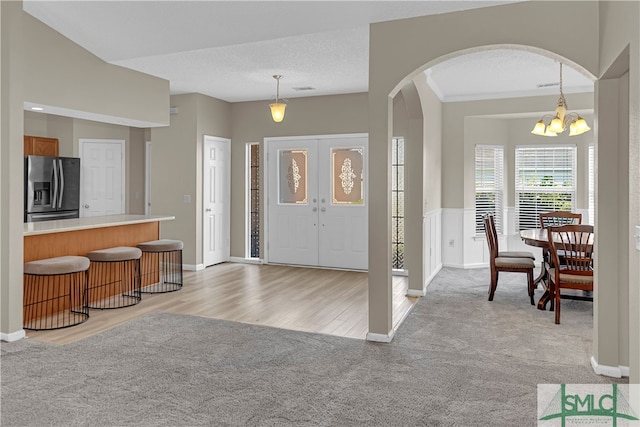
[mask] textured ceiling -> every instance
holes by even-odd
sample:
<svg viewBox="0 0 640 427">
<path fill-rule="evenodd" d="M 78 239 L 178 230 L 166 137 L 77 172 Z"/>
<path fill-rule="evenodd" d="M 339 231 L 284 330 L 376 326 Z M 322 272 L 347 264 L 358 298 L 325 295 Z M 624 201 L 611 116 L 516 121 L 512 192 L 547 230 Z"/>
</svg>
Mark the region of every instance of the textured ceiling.
<svg viewBox="0 0 640 427">
<path fill-rule="evenodd" d="M 24 10 L 105 61 L 170 80 L 171 94 L 197 92 L 231 102 L 272 99 L 275 94 L 274 74 L 282 74 L 281 97 L 288 98 L 368 91 L 368 29 L 369 23 L 497 5 L 516 1 L 188 1 L 46 1 L 24 0 Z M 558 93 L 558 86 L 539 90 L 535 85 L 558 82 L 558 63 L 551 59 L 523 51 L 495 50 L 461 56 L 440 64 L 427 71 L 431 83 L 443 101 Z M 592 81 L 565 66 L 564 87 L 566 92 L 592 90 Z M 301 87 L 310 87 L 314 90 L 295 91 Z"/>
</svg>

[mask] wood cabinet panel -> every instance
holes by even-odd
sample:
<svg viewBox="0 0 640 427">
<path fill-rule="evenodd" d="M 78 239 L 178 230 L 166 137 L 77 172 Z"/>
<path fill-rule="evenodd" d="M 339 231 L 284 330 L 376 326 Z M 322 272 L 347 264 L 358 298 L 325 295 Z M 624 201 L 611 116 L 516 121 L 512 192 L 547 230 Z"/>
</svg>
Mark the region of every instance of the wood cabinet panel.
<svg viewBox="0 0 640 427">
<path fill-rule="evenodd" d="M 24 135 L 24 155 L 55 156 L 59 156 L 59 140 L 55 138 L 42 137 L 38 136 L 32 136 Z"/>
</svg>

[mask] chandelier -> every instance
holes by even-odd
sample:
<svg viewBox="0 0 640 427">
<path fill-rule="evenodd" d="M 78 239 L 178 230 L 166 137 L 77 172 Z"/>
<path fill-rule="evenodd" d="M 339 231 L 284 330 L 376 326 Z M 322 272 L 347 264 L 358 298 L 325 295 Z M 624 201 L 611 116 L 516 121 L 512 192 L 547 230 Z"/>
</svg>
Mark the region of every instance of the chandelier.
<svg viewBox="0 0 640 427">
<path fill-rule="evenodd" d="M 543 116 L 535 125 L 531 133 L 536 135 L 547 136 L 554 136 L 565 131 L 568 127 L 570 132 L 569 136 L 579 135 L 589 131 L 590 129 L 584 118 L 574 112 L 567 113 L 567 105 L 562 88 L 562 63 L 560 63 L 560 95 L 554 115 L 551 114 Z"/>
<path fill-rule="evenodd" d="M 270 106 L 271 114 L 273 121 L 278 123 L 281 122 L 284 118 L 286 106 L 286 103 L 282 102 L 282 100 L 279 101 L 279 85 L 280 79 L 284 76 L 280 75 L 274 75 L 273 78 L 277 80 L 277 85 L 276 98 L 275 103 L 271 103 Z"/>
</svg>

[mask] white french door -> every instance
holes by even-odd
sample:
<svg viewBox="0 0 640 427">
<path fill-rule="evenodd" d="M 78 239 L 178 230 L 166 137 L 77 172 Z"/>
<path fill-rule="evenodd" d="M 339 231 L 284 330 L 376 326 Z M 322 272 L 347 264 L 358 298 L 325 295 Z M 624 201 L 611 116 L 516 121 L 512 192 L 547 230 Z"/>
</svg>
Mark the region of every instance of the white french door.
<svg viewBox="0 0 640 427">
<path fill-rule="evenodd" d="M 203 262 L 205 267 L 223 262 L 228 261 L 230 256 L 230 140 L 205 135 L 203 143 L 203 232 Z"/>
<path fill-rule="evenodd" d="M 366 270 L 368 266 L 368 226 L 366 160 L 368 141 L 367 136 L 357 135 L 321 137 L 271 139 L 267 141 L 268 218 L 267 255 L 269 262 L 302 265 Z"/>
</svg>

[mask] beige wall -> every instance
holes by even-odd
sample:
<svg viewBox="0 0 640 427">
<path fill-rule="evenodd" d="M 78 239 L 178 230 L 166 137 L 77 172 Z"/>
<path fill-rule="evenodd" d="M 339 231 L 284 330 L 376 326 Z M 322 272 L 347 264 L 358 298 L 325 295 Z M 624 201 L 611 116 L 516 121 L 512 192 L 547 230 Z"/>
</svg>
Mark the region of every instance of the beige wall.
<svg viewBox="0 0 640 427">
<path fill-rule="evenodd" d="M 22 53 L 23 49 L 22 30 L 22 2 L 4 2 L 0 3 L 0 331 L 5 339 L 18 339 L 25 335 L 22 329 L 22 314 L 23 292 L 22 279 L 23 245 L 22 225 L 23 221 L 23 73 Z"/>
<path fill-rule="evenodd" d="M 178 108 L 179 113 L 171 116 L 171 122 L 169 127 L 151 129 L 151 214 L 175 215 L 176 219 L 162 224 L 161 235 L 164 238 L 178 239 L 184 241 L 183 262 L 192 268 L 199 268 L 203 267 L 202 248 L 202 147 L 204 135 L 226 138 L 230 136 L 231 109 L 229 103 L 200 94 L 185 94 L 171 97 L 171 106 Z M 190 196 L 191 202 L 185 204 L 183 196 Z"/>
<path fill-rule="evenodd" d="M 26 13 L 22 13 L 22 31 L 24 38 L 24 101 L 118 118 L 144 121 L 164 125 L 168 124 L 169 108 L 169 81 L 106 63 Z"/>
<path fill-rule="evenodd" d="M 442 166 L 444 162 L 442 157 L 443 147 L 443 138 L 442 134 L 443 124 L 443 119 L 442 104 L 431 88 L 427 85 L 426 74 L 422 73 L 417 76 L 413 80 L 416 85 L 420 98 L 423 115 L 424 137 L 424 148 L 423 159 L 424 169 L 423 173 L 424 183 L 423 198 L 424 202 L 423 213 L 441 209 L 442 207 L 442 175 L 443 170 Z"/>
<path fill-rule="evenodd" d="M 246 199 L 244 195 L 246 182 L 246 143 L 257 142 L 261 144 L 261 165 L 264 169 L 263 141 L 265 137 L 365 133 L 368 129 L 367 94 L 355 94 L 289 99 L 284 122 L 274 123 L 271 118 L 267 101 L 248 102 L 232 104 L 231 109 L 232 136 L 231 195 L 231 256 L 244 258 L 246 237 L 245 232 L 245 209 Z M 261 230 L 264 230 L 264 216 L 261 215 Z M 261 235 L 261 255 L 264 257 L 262 239 Z M 371 186 L 369 192 L 376 191 Z M 264 193 L 260 199 L 264 201 Z M 265 189 L 263 184 L 261 190 Z"/>
<path fill-rule="evenodd" d="M 171 105 L 179 108 L 179 114 L 170 116 L 170 127 L 151 129 L 151 207 L 150 212 L 155 215 L 175 215 L 175 220 L 161 223 L 161 237 L 180 240 L 184 241 L 183 262 L 187 264 L 196 265 L 196 190 L 197 168 L 197 101 L 195 95 L 180 95 L 171 97 Z M 188 204 L 184 203 L 184 195 L 190 195 L 192 202 Z"/>
<path fill-rule="evenodd" d="M 612 210 L 608 202 L 610 186 L 604 192 L 598 191 L 596 198 L 596 226 L 604 235 L 611 236 L 610 243 L 596 241 L 598 254 L 615 255 L 628 261 L 620 263 L 625 270 L 618 278 L 618 283 L 628 284 L 628 289 L 624 286 L 613 288 L 615 292 L 602 295 L 612 298 L 597 302 L 594 313 L 594 323 L 597 329 L 594 338 L 594 355 L 597 361 L 607 366 L 624 365 L 627 356 L 631 383 L 640 383 L 640 254 L 635 248 L 634 229 L 640 222 L 640 30 L 640 4 L 636 2 L 601 2 L 600 7 L 600 76 L 604 78 L 596 103 L 598 141 L 596 149 L 598 159 L 597 174 L 597 185 L 605 185 L 613 178 L 620 189 L 618 210 Z M 619 269 L 615 263 L 610 263 L 610 270 L 602 273 L 615 275 Z M 622 304 L 628 311 L 628 323 L 623 326 L 625 313 Z M 604 153 L 610 154 L 617 151 L 617 160 L 608 156 L 602 157 Z M 610 278 L 605 275 L 600 283 L 611 282 Z M 621 315 L 615 316 L 615 307 L 621 310 Z M 617 217 L 618 221 L 604 220 Z M 612 114 L 618 109 L 619 115 Z M 596 275 L 596 285 L 600 281 Z"/>
</svg>

